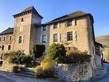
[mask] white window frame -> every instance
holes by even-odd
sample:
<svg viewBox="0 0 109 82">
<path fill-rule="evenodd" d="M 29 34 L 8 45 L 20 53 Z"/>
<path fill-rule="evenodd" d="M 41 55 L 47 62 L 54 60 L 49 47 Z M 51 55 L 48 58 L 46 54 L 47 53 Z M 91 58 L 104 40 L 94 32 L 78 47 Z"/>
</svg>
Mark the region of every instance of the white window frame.
<svg viewBox="0 0 109 82">
<path fill-rule="evenodd" d="M 67 33 L 67 41 L 72 41 L 73 39 L 73 33 L 74 32 L 70 31 L 68 32 Z M 70 33 L 69 37 L 68 38 L 68 33 Z"/>
<path fill-rule="evenodd" d="M 43 43 L 47 43 L 47 35 L 46 35 L 42 35 L 42 40 L 41 42 Z M 44 36 L 46 37 L 43 38 L 43 36 Z M 45 41 L 43 40 L 44 39 L 45 39 Z"/>
<path fill-rule="evenodd" d="M 54 33 L 56 34 L 53 34 L 53 42 L 58 42 L 58 33 Z M 55 35 L 57 35 L 56 40 L 55 39 Z"/>
<path fill-rule="evenodd" d="M 41 35 L 40 38 L 40 43 L 48 43 L 47 42 L 47 35 Z M 45 42 L 43 40 L 43 36 L 45 36 Z"/>
</svg>

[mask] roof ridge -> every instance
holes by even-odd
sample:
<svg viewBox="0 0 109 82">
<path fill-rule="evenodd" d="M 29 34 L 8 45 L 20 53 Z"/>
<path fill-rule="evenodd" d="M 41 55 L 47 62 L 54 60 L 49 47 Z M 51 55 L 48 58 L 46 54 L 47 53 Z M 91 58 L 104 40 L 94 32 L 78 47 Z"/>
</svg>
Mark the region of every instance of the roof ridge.
<svg viewBox="0 0 109 82">
<path fill-rule="evenodd" d="M 14 28 L 8 27 L 10 28 L 8 28 L 0 33 L 0 35 L 8 34 L 13 33 Z"/>
<path fill-rule="evenodd" d="M 31 7 L 28 7 L 21 12 L 25 12 L 31 10 L 35 10 L 34 6 L 29 6 Z"/>
<path fill-rule="evenodd" d="M 72 13 L 61 16 L 52 20 L 53 21 L 47 22 L 49 23 L 58 21 L 66 19 L 78 17 L 88 14 L 89 13 L 84 12 L 80 10 L 78 10 Z"/>
</svg>

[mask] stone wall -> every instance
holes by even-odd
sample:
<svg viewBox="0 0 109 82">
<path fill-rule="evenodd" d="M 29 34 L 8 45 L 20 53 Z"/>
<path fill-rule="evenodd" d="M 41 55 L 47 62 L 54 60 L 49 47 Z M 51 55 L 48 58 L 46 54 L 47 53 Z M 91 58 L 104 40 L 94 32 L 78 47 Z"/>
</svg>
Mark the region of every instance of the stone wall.
<svg viewBox="0 0 109 82">
<path fill-rule="evenodd" d="M 5 71 L 12 72 L 12 67 L 16 65 L 15 64 L 4 62 L 3 61 L 2 68 L 1 66 L 0 70 Z"/>
<path fill-rule="evenodd" d="M 54 69 L 55 69 L 56 74 L 60 80 L 69 81 L 74 81 L 87 80 L 92 77 L 93 73 L 92 75 L 92 68 L 90 63 L 85 63 L 87 64 L 79 64 L 81 65 L 73 64 L 59 64 L 55 65 Z"/>
<path fill-rule="evenodd" d="M 97 55 L 95 55 L 95 59 L 96 65 L 97 68 L 101 68 L 102 66 L 101 56 Z"/>
</svg>

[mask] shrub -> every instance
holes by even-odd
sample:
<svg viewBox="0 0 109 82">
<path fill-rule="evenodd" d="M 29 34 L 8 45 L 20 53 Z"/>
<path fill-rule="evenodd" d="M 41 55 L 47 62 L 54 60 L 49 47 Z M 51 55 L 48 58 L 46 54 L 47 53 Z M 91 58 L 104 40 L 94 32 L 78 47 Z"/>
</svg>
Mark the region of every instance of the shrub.
<svg viewBox="0 0 109 82">
<path fill-rule="evenodd" d="M 31 61 L 33 60 L 31 55 L 24 55 L 21 59 L 23 65 L 24 63 L 27 67 L 31 67 L 32 65 Z"/>
<path fill-rule="evenodd" d="M 41 66 L 43 70 L 50 70 L 54 68 L 52 68 L 54 64 L 54 61 L 49 59 L 45 59 L 47 60 L 44 60 L 41 62 Z"/>
<path fill-rule="evenodd" d="M 87 51 L 81 52 L 83 51 L 77 50 L 68 50 L 66 53 L 67 56 L 78 55 L 87 55 Z"/>
<path fill-rule="evenodd" d="M 42 77 L 42 71 L 43 71 L 41 66 L 37 66 L 34 71 L 37 78 L 38 77 Z"/>
<path fill-rule="evenodd" d="M 54 75 L 54 71 L 52 70 L 43 70 L 42 73 L 42 78 L 54 78 L 55 76 Z"/>
<path fill-rule="evenodd" d="M 23 69 L 23 67 L 15 66 L 13 66 L 12 71 L 14 73 L 18 73 L 22 71 Z"/>
<path fill-rule="evenodd" d="M 3 57 L 4 61 L 4 62 L 11 63 L 11 61 L 14 56 L 15 55 L 19 52 L 11 52 L 9 53 L 5 53 Z"/>
<path fill-rule="evenodd" d="M 37 77 L 42 78 L 47 78 L 54 77 L 53 65 L 53 61 L 49 60 L 45 60 L 41 62 L 41 65 L 36 67 L 35 69 L 35 73 Z"/>
<path fill-rule="evenodd" d="M 14 54 L 11 60 L 11 63 L 16 64 L 23 64 L 23 62 L 22 58 L 23 58 L 25 54 L 17 52 L 15 53 L 17 54 Z"/>
<path fill-rule="evenodd" d="M 47 55 L 49 59 L 55 60 L 57 62 L 63 62 L 66 55 L 66 51 L 64 46 L 61 44 L 57 44 L 53 43 L 49 48 L 48 51 L 48 55 Z"/>
<path fill-rule="evenodd" d="M 72 60 L 72 63 L 78 63 L 78 64 L 86 62 L 90 62 L 91 55 L 88 55 L 86 51 L 84 52 L 77 50 L 70 50 L 66 53 L 68 58 Z"/>
</svg>

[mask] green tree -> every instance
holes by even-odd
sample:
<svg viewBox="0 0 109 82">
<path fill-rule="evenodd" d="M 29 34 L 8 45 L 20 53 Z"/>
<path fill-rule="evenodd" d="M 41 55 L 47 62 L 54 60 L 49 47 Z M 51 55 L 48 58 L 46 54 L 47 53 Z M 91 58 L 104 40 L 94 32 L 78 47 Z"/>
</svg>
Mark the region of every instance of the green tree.
<svg viewBox="0 0 109 82">
<path fill-rule="evenodd" d="M 56 61 L 57 62 L 63 62 L 66 57 L 66 52 L 65 47 L 61 44 L 56 44 L 54 43 L 49 47 L 48 52 L 47 58 L 48 56 L 48 58 Z"/>
<path fill-rule="evenodd" d="M 45 45 L 41 44 L 34 44 L 33 46 L 33 50 L 32 53 L 33 51 L 33 56 L 36 58 L 38 58 L 42 56 L 45 50 Z"/>
</svg>

